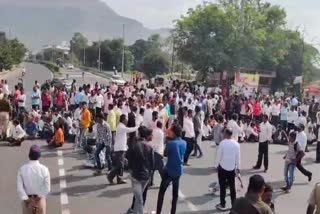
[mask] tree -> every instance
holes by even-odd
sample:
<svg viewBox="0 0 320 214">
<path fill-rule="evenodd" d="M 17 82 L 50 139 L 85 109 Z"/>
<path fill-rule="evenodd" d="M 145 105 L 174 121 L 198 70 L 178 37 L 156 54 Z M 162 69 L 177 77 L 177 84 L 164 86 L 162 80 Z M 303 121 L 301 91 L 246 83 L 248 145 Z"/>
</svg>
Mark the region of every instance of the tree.
<svg viewBox="0 0 320 214">
<path fill-rule="evenodd" d="M 13 64 L 17 64 L 21 63 L 24 57 L 27 50 L 24 45 L 17 40 L 18 39 L 8 40 L 8 46 L 10 50 L 12 56 Z"/>
<path fill-rule="evenodd" d="M 78 32 L 76 32 L 72 38 L 70 42 L 71 48 L 71 53 L 75 53 L 74 54 L 80 62 L 81 61 L 83 60 L 83 56 L 85 52 L 85 50 L 88 46 L 88 39 L 82 34 Z"/>
<path fill-rule="evenodd" d="M 129 47 L 129 49 L 132 53 L 135 59 L 135 62 L 141 62 L 141 61 L 145 55 L 146 55 L 150 48 L 150 42 L 142 39 L 138 39 L 140 40 L 135 41 L 135 43 Z"/>
<path fill-rule="evenodd" d="M 168 58 L 162 53 L 160 52 L 149 52 L 143 59 L 142 70 L 149 78 L 153 77 L 156 75 L 160 75 L 165 73 L 169 71 L 169 62 Z"/>
<path fill-rule="evenodd" d="M 198 70 L 203 73 L 204 79 L 210 66 L 216 71 L 220 71 L 225 70 L 234 71 L 241 67 L 269 70 L 277 71 L 278 76 L 277 80 L 281 83 L 290 76 L 300 76 L 304 71 L 306 76 L 315 71 L 315 62 L 319 57 L 318 51 L 311 45 L 306 44 L 303 38 L 299 32 L 286 29 L 286 14 L 285 10 L 276 5 L 265 3 L 261 0 L 251 0 L 247 1 L 235 0 L 221 0 L 216 4 L 207 3 L 199 6 L 194 9 L 190 9 L 186 16 L 182 16 L 176 23 L 173 33 L 175 37 L 176 49 L 177 54 L 180 60 L 186 63 L 190 63 L 194 69 Z"/>
<path fill-rule="evenodd" d="M 20 64 L 24 58 L 26 51 L 27 51 L 24 45 L 17 40 L 18 39 L 9 40 L 6 38 L 5 33 L 0 33 L 0 70 L 4 69 L 8 70 L 11 69 L 13 65 Z"/>
</svg>

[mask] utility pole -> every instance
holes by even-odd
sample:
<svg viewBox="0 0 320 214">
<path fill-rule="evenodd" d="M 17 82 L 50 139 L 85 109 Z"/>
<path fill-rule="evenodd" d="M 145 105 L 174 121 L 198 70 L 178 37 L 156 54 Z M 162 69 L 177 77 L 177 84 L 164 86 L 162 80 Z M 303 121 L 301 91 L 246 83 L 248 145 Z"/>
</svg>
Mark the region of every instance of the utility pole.
<svg viewBox="0 0 320 214">
<path fill-rule="evenodd" d="M 98 58 L 98 69 L 100 73 L 101 71 L 101 41 L 99 36 L 99 43 Z"/>
<path fill-rule="evenodd" d="M 122 76 L 123 78 L 124 70 L 125 56 L 125 24 L 123 24 L 123 36 L 122 34 L 123 38 L 122 51 L 122 66 L 121 73 L 122 71 Z"/>
<path fill-rule="evenodd" d="M 86 62 L 86 47 L 84 47 L 83 54 L 83 66 L 85 66 Z"/>
<path fill-rule="evenodd" d="M 172 45 L 172 55 L 171 70 L 171 75 L 172 75 L 174 71 L 174 67 L 175 53 L 175 37 L 174 34 L 172 38 L 173 38 Z"/>
<path fill-rule="evenodd" d="M 241 0 L 240 7 L 240 38 L 242 41 L 245 25 L 245 12 L 244 14 L 245 7 L 245 3 L 246 5 L 245 1 L 247 0 Z M 239 65 L 238 68 L 240 72 L 242 65 L 242 55 L 243 54 L 239 53 Z"/>
</svg>

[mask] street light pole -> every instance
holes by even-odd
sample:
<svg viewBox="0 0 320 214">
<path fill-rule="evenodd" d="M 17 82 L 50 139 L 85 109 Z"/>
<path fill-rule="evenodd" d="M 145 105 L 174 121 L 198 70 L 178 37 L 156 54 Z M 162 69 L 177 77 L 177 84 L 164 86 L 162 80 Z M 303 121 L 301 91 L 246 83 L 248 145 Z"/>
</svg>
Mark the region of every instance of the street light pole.
<svg viewBox="0 0 320 214">
<path fill-rule="evenodd" d="M 122 71 L 122 76 L 123 78 L 124 70 L 125 56 L 125 24 L 123 24 L 123 36 L 122 34 L 123 38 L 122 51 L 122 66 L 121 73 Z"/>
<path fill-rule="evenodd" d="M 84 48 L 83 52 L 84 50 L 83 57 L 83 66 L 85 66 L 86 62 L 86 47 L 84 47 Z"/>
<path fill-rule="evenodd" d="M 101 71 L 101 45 L 100 36 L 99 38 L 99 46 L 98 61 L 98 69 L 100 73 Z"/>
</svg>

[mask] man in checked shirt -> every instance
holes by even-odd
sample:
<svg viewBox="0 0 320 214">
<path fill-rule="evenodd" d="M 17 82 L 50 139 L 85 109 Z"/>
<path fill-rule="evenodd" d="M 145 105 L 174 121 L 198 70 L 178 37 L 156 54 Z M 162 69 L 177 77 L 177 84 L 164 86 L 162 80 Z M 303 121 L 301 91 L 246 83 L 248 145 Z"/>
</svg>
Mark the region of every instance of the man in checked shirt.
<svg viewBox="0 0 320 214">
<path fill-rule="evenodd" d="M 95 176 L 101 175 L 103 167 L 102 167 L 99 155 L 104 148 L 106 148 L 106 157 L 108 168 L 110 171 L 112 166 L 111 159 L 111 143 L 112 139 L 111 130 L 107 122 L 104 121 L 103 118 L 102 114 L 98 114 L 97 116 L 96 114 L 97 127 L 96 125 L 97 133 L 97 141 L 95 154 L 95 158 L 97 169 L 94 173 Z"/>
</svg>

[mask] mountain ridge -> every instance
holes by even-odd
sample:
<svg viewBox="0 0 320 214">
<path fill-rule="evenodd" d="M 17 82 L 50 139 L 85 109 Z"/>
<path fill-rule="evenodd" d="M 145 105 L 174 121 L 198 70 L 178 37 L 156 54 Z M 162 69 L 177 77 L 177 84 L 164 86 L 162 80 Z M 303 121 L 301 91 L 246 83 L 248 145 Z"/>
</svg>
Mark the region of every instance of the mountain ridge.
<svg viewBox="0 0 320 214">
<path fill-rule="evenodd" d="M 29 49 L 40 49 L 43 45 L 54 44 L 58 44 L 62 41 L 66 41 L 70 40 L 74 32 L 81 32 L 91 41 L 97 41 L 99 38 L 104 39 L 121 38 L 123 25 L 125 24 L 126 43 L 130 44 L 139 39 L 144 39 L 155 33 L 168 34 L 168 29 L 162 29 L 154 30 L 146 28 L 143 24 L 133 19 L 122 16 L 117 13 L 105 3 L 97 0 L 90 1 L 88 0 L 55 0 L 54 2 L 49 0 L 27 0 L 27 2 L 19 2 L 19 0 L 0 0 L 0 30 L 6 31 L 10 28 L 12 37 L 16 37 L 22 41 Z"/>
</svg>

